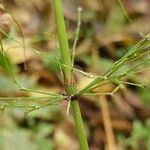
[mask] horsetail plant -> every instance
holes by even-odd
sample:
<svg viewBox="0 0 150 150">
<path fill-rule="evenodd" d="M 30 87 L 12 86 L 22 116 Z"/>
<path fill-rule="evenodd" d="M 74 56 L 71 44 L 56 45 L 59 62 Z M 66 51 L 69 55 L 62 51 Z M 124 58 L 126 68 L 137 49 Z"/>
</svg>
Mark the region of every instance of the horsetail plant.
<svg viewBox="0 0 150 150">
<path fill-rule="evenodd" d="M 141 87 L 145 87 L 145 85 L 138 83 L 134 83 L 125 81 L 125 78 L 132 74 L 138 73 L 143 70 L 139 69 L 143 64 L 150 62 L 150 53 L 149 49 L 150 45 L 150 34 L 148 34 L 132 48 L 120 59 L 113 64 L 107 71 L 100 75 L 97 75 L 90 73 L 85 72 L 76 68 L 75 68 L 74 64 L 75 50 L 78 39 L 78 35 L 80 30 L 80 24 L 81 14 L 78 14 L 79 21 L 78 22 L 78 26 L 76 32 L 76 36 L 72 50 L 70 52 L 65 24 L 63 13 L 62 9 L 61 0 L 53 0 L 53 8 L 55 16 L 56 25 L 58 37 L 60 53 L 61 55 L 61 60 L 49 57 L 46 53 L 40 51 L 33 48 L 31 48 L 35 53 L 45 58 L 50 60 L 54 60 L 61 68 L 63 73 L 63 77 L 64 87 L 66 93 L 64 94 L 51 93 L 47 92 L 28 89 L 21 86 L 16 80 L 10 70 L 8 63 L 7 54 L 3 46 L 3 41 L 1 37 L 0 42 L 0 47 L 3 60 L 6 72 L 8 73 L 13 81 L 21 91 L 39 93 L 44 96 L 38 97 L 21 97 L 17 98 L 13 97 L 0 97 L 0 102 L 5 104 L 0 105 L 2 110 L 8 107 L 25 108 L 30 109 L 24 114 L 26 115 L 32 111 L 54 104 L 59 103 L 63 100 L 68 100 L 68 105 L 67 112 L 69 112 L 70 104 L 74 119 L 77 136 L 79 141 L 80 149 L 83 150 L 87 150 L 89 149 L 82 118 L 80 110 L 79 101 L 80 97 L 83 96 L 107 95 L 113 96 L 119 89 L 122 84 L 129 84 Z M 94 80 L 81 90 L 79 91 L 76 86 L 73 74 L 74 70 L 90 78 Z M 112 92 L 108 93 L 94 93 L 93 91 L 94 89 L 110 82 L 118 85 Z M 136 64 L 130 69 L 122 73 L 118 73 L 119 69 L 125 65 L 142 58 L 141 62 Z M 21 42 L 16 40 L 12 37 L 3 31 L 3 29 L 0 29 L 0 32 L 7 36 L 10 39 L 18 43 L 21 47 L 25 48 L 25 43 L 22 44 Z M 31 102 L 31 103 L 26 104 L 25 100 Z M 78 9 L 81 11 L 81 8 Z"/>
</svg>

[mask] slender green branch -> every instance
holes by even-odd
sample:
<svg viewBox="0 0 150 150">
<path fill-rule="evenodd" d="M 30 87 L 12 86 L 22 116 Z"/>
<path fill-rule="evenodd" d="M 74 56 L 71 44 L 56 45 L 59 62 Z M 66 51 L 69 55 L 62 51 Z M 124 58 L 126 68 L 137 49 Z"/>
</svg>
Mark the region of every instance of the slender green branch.
<svg viewBox="0 0 150 150">
<path fill-rule="evenodd" d="M 6 64 L 7 71 L 9 74 L 11 78 L 18 88 L 22 88 L 21 87 L 17 81 L 15 79 L 12 72 L 11 72 L 7 62 L 4 50 L 3 46 L 2 39 L 0 39 L 0 49 L 1 49 L 4 60 L 5 66 Z"/>
<path fill-rule="evenodd" d="M 36 100 L 45 99 L 52 99 L 53 98 L 53 99 L 55 98 L 51 97 L 47 96 L 42 96 L 40 97 L 0 97 L 0 101 L 6 101 L 4 102 L 9 101 L 10 101 L 10 102 L 14 100 L 15 101 L 17 102 L 18 100 L 18 102 L 23 100 L 24 102 L 24 99 L 27 103 L 27 101 L 40 102 Z M 56 97 L 55 100 L 56 98 L 60 98 L 61 99 L 60 97 Z M 42 103 L 42 100 L 41 101 Z"/>
<path fill-rule="evenodd" d="M 138 54 L 140 54 L 142 50 L 150 47 L 150 42 L 149 37 L 150 39 L 150 33 L 146 35 L 144 39 L 143 39 L 139 42 L 125 54 L 122 58 L 117 61 L 104 73 L 103 74 L 104 77 L 103 78 L 99 77 L 99 76 L 95 78 L 92 82 L 87 85 L 87 86 L 77 93 L 77 94 L 81 95 L 92 90 L 98 86 L 100 84 L 101 86 L 101 82 L 111 79 L 112 77 L 114 78 L 113 74 L 118 71 L 121 67 L 127 63 L 132 59 L 138 57 Z M 125 73 L 124 75 L 128 75 L 126 74 L 130 72 L 131 72 L 135 67 Z M 149 59 L 145 60 L 148 61 L 148 60 Z M 143 60 L 142 64 L 144 62 Z M 117 76 L 114 77 L 117 78 Z"/>
<path fill-rule="evenodd" d="M 122 0 L 116 0 L 120 6 L 124 15 L 131 24 L 132 22 L 132 21 L 130 17 L 128 16 L 127 12 L 124 7 L 124 6 L 121 1 Z"/>
<path fill-rule="evenodd" d="M 33 93 L 31 92 L 36 93 L 38 93 L 51 96 L 54 97 L 58 97 L 58 96 L 62 97 L 64 96 L 54 93 L 56 94 L 53 93 L 45 92 L 31 89 L 23 88 L 20 89 L 23 91 L 29 92 Z"/>
</svg>

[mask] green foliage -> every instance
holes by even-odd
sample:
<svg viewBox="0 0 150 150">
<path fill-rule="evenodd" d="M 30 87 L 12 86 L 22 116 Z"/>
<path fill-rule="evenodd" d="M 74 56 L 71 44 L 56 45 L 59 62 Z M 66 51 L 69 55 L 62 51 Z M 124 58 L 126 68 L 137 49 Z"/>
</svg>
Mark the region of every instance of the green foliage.
<svg viewBox="0 0 150 150">
<path fill-rule="evenodd" d="M 9 120 L 11 118 L 7 118 L 7 120 L 10 123 L 4 126 L 1 126 L 0 133 L 0 146 L 1 150 L 11 150 L 9 149 L 14 150 L 18 149 L 21 150 L 42 150 L 40 149 L 49 150 L 53 150 L 54 148 L 53 141 L 51 140 L 46 139 L 46 136 L 52 133 L 54 129 L 53 126 L 54 125 L 43 123 L 35 125 L 34 124 L 35 130 L 35 131 L 31 129 L 19 128 L 21 127 L 17 126 L 16 122 L 11 122 L 13 121 Z"/>
<path fill-rule="evenodd" d="M 134 70 L 139 69 L 137 68 L 143 64 L 143 63 L 148 62 L 150 61 L 149 55 L 149 51 L 145 54 L 148 55 L 148 56 L 146 60 L 141 62 L 140 63 L 135 65 L 130 69 L 125 72 L 116 75 L 121 68 L 126 65 L 130 63 L 131 63 L 131 61 L 135 60 L 140 57 L 142 58 L 143 57 L 142 53 L 142 49 L 143 50 L 150 47 L 150 42 L 149 37 L 150 39 L 150 34 L 147 34 L 144 39 L 143 39 L 134 46 L 121 58 L 117 61 L 111 65 L 111 67 L 106 70 L 107 71 L 103 73 L 103 76 L 99 76 L 96 78 L 88 85 L 80 91 L 79 90 L 78 94 L 81 95 L 92 90 L 98 86 L 100 86 L 101 83 L 110 82 L 114 82 L 116 83 L 124 77 L 128 75 L 130 72 L 134 72 Z"/>
<path fill-rule="evenodd" d="M 148 88 L 144 89 L 139 89 L 138 91 L 139 97 L 140 95 L 141 100 L 145 105 L 150 104 L 150 92 L 149 94 L 150 90 L 150 85 Z"/>
<path fill-rule="evenodd" d="M 125 146 L 129 146 L 134 150 L 138 150 L 142 149 L 146 150 L 150 150 L 150 120 L 147 120 L 145 124 L 142 124 L 142 122 L 137 120 L 138 121 L 134 121 L 133 124 L 133 129 L 130 137 L 126 138 L 123 136 L 120 137 L 120 139 L 121 143 L 125 145 Z"/>
</svg>

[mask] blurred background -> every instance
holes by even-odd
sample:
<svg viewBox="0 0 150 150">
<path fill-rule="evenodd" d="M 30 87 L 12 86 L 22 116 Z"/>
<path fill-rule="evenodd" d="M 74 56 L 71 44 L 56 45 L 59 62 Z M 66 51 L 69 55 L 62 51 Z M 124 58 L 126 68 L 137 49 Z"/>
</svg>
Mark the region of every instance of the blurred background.
<svg viewBox="0 0 150 150">
<path fill-rule="evenodd" d="M 0 99 L 0 150 L 78 150 L 79 146 L 75 131 L 74 122 L 70 112 L 69 118 L 66 116 L 67 102 L 63 101 L 61 103 L 48 106 L 32 112 L 25 117 L 26 108 L 20 109 L 15 107 L 17 101 L 4 98 L 9 97 L 25 97 L 40 96 L 40 93 L 30 93 L 23 91 L 19 91 L 17 86 L 12 79 L 12 75 L 21 86 L 31 89 L 42 90 L 40 91 L 63 93 L 62 75 L 60 71 L 60 67 L 58 63 L 59 58 L 58 43 L 53 11 L 52 4 L 52 0 L 32 0 L 28 1 L 20 0 L 4 0 L 0 2 L 0 29 L 1 27 L 0 36 L 2 39 L 4 51 L 7 53 L 5 60 L 2 52 L 0 52 L 0 97 L 6 97 Z M 73 45 L 77 23 L 77 9 L 80 5 L 84 11 L 82 11 L 81 30 L 76 48 L 75 63 L 75 67 L 86 72 L 91 72 L 95 74 L 100 74 L 107 70 L 114 62 L 120 58 L 145 35 L 150 32 L 150 0 L 68 0 L 62 0 L 63 7 L 69 41 L 70 49 Z M 80 98 L 80 104 L 90 148 L 90 150 L 150 150 L 150 85 L 150 79 L 149 64 L 145 63 L 141 68 L 142 71 L 127 78 L 126 81 L 145 84 L 147 88 L 143 88 L 132 85 L 122 84 L 122 88 L 117 91 L 113 97 L 109 96 L 88 96 Z M 76 78 L 78 89 L 85 87 L 92 79 L 83 74 L 76 71 L 74 73 Z M 108 84 L 96 89 L 97 92 L 107 93 L 112 91 L 117 86 L 114 84 Z M 50 59 L 39 56 L 34 49 L 45 53 Z M 122 68 L 121 72 L 132 68 L 132 65 L 128 64 Z M 5 107 L 9 103 L 9 108 Z M 7 65 L 3 62 L 7 61 Z"/>
</svg>

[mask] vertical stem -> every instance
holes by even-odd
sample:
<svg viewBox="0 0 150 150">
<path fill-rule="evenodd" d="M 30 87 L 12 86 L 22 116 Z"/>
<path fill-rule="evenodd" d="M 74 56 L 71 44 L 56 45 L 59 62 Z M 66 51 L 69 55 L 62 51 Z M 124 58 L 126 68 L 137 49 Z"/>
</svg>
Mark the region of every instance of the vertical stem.
<svg viewBox="0 0 150 150">
<path fill-rule="evenodd" d="M 80 150 L 88 150 L 88 148 L 89 150 L 87 141 L 86 136 L 84 130 L 85 130 L 84 127 L 82 120 L 81 112 L 80 111 L 80 107 L 78 101 L 74 100 L 73 102 L 72 100 L 71 106 L 74 114 L 74 118 L 76 129 L 77 135 L 79 140 L 80 146 Z"/>
<path fill-rule="evenodd" d="M 67 80 L 68 83 L 67 84 L 70 82 L 71 78 L 71 70 L 72 72 L 71 66 L 72 68 L 70 53 L 68 41 L 68 39 L 65 26 L 64 18 L 61 4 L 61 0 L 53 0 L 53 5 L 54 9 L 55 17 L 56 24 L 58 37 L 60 49 L 61 56 L 61 60 L 63 64 L 69 66 L 67 67 L 63 67 L 62 69 L 64 74 L 65 80 Z"/>
<path fill-rule="evenodd" d="M 55 16 L 57 30 L 58 34 L 59 46 L 60 46 L 61 60 L 63 64 L 69 66 L 67 67 L 62 67 L 62 69 L 64 76 L 64 81 L 67 87 L 66 86 L 66 91 L 68 95 L 71 95 L 75 93 L 76 89 L 75 85 L 73 85 L 71 80 L 72 76 L 72 67 L 71 56 L 69 48 L 68 40 L 65 25 L 64 18 L 61 4 L 61 0 L 53 0 L 53 4 Z M 84 129 L 84 127 L 81 115 L 79 104 L 77 100 L 72 100 L 71 105 L 71 106 L 73 113 L 75 124 L 77 135 L 80 145 L 80 150 L 89 150 L 86 137 Z"/>
</svg>

